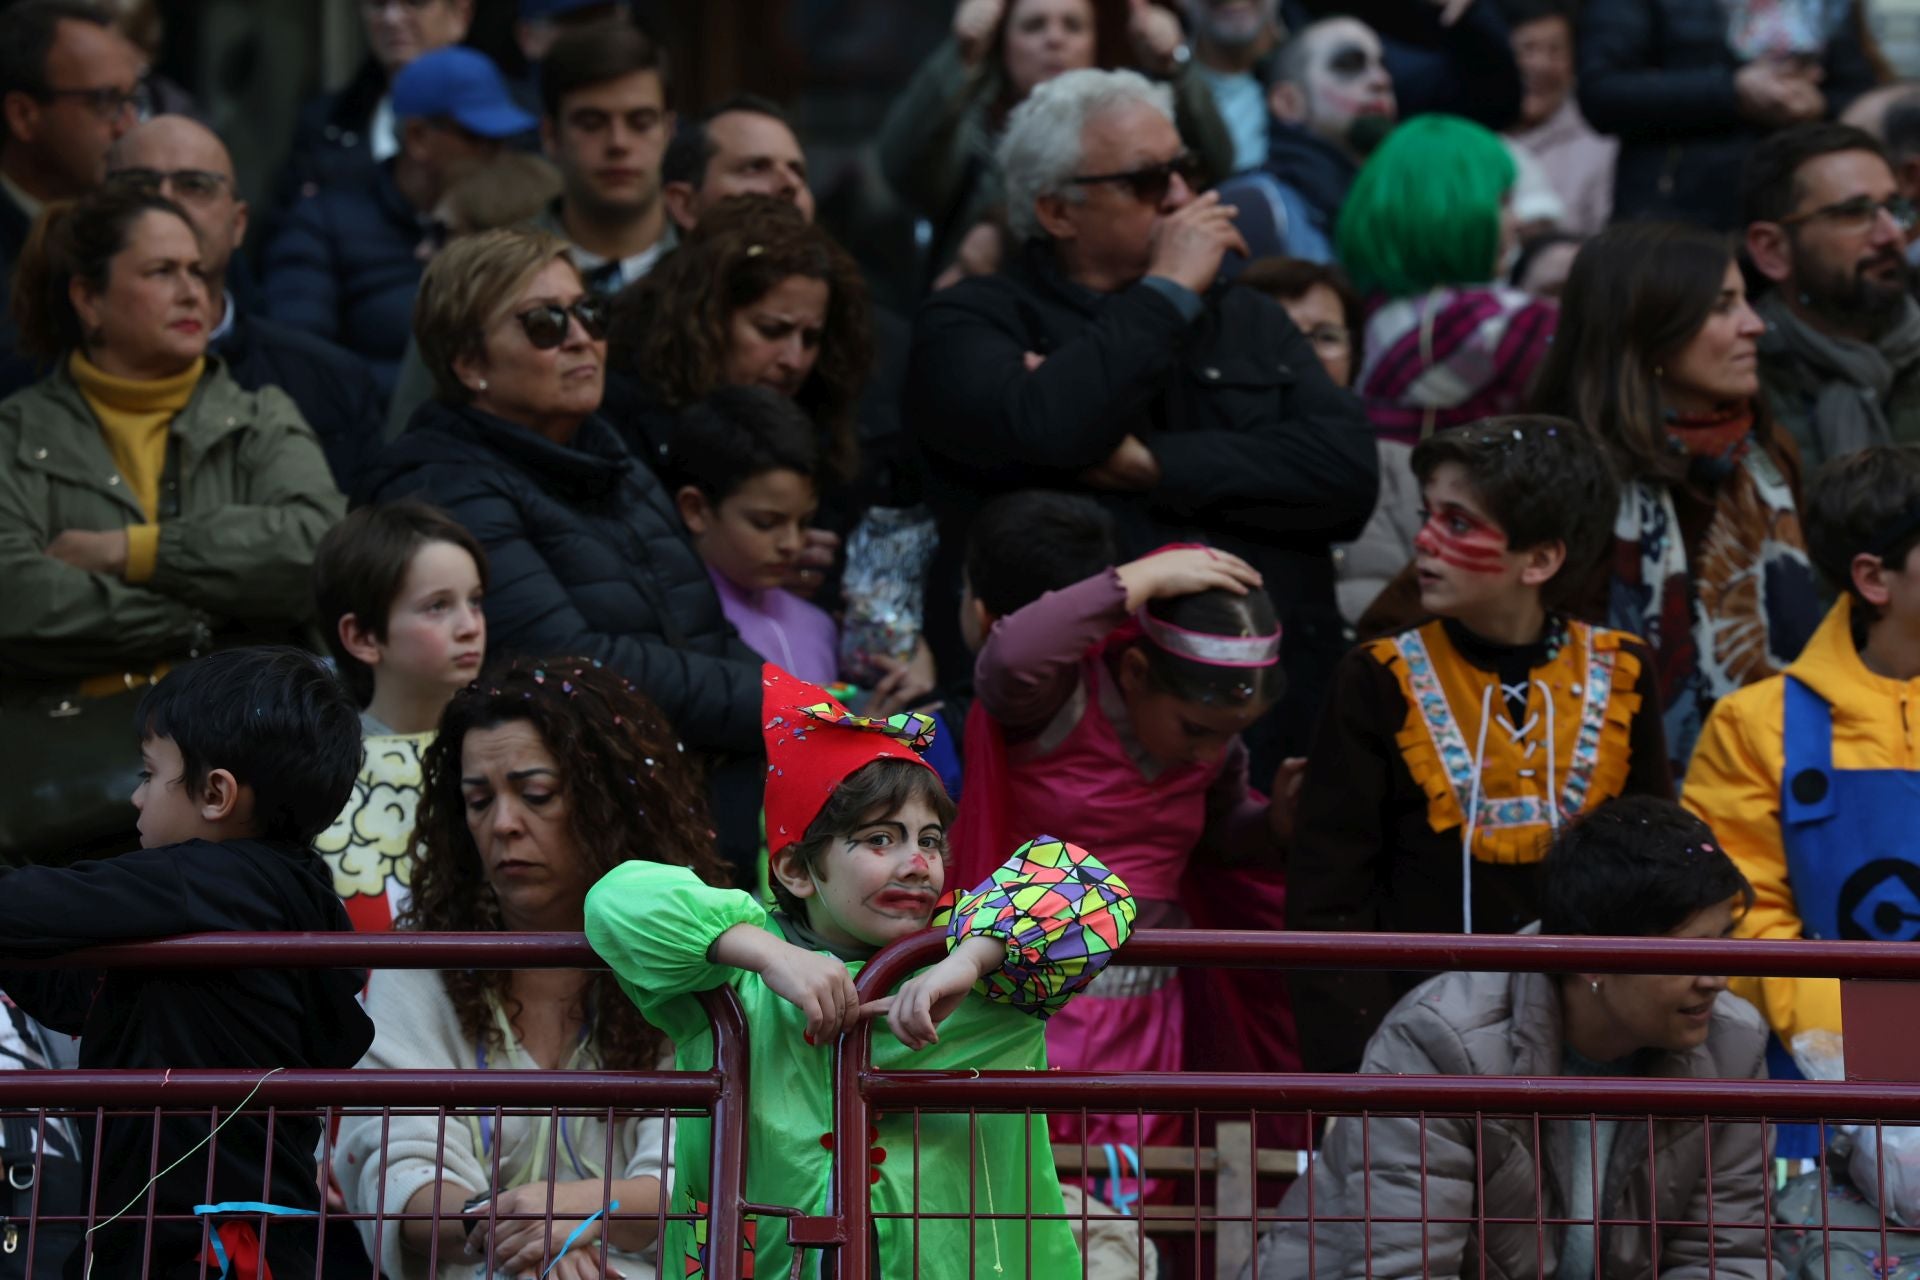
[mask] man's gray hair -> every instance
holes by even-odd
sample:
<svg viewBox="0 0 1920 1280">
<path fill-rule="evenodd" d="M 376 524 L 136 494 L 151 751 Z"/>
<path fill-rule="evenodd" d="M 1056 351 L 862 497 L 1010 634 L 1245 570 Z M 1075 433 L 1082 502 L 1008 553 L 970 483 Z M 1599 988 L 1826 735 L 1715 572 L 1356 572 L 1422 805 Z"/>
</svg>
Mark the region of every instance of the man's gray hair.
<svg viewBox="0 0 1920 1280">
<path fill-rule="evenodd" d="M 1132 103 L 1142 103 L 1174 121 L 1172 89 L 1156 84 L 1135 71 L 1084 69 L 1066 72 L 1037 86 L 1011 113 L 997 153 L 1006 188 L 1009 224 L 1016 237 L 1024 241 L 1044 234 L 1033 205 L 1038 198 L 1054 194 L 1076 202 L 1085 198 L 1084 189 L 1070 184 L 1081 168 L 1084 130 L 1089 122 L 1106 110 Z"/>
</svg>

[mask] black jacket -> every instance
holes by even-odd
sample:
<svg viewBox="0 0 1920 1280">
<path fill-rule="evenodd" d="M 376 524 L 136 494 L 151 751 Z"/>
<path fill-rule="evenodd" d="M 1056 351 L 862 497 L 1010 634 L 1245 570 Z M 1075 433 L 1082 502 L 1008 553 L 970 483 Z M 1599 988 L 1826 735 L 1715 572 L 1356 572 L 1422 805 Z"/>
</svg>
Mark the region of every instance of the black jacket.
<svg viewBox="0 0 1920 1280">
<path fill-rule="evenodd" d="M 62 868 L 28 867 L 0 875 L 0 983 L 19 1006 L 54 1031 L 81 1036 L 80 1069 L 349 1069 L 372 1043 L 373 1027 L 355 997 L 366 979 L 363 971 L 245 969 L 202 971 L 126 968 L 104 971 L 11 969 L 5 962 L 54 956 L 97 945 L 200 932 L 267 931 L 352 931 L 325 864 L 312 849 L 259 840 L 195 841 Z M 237 1116 L 218 1132 L 210 1198 L 205 1150 L 182 1162 L 157 1188 L 157 1213 L 190 1214 L 197 1203 L 262 1200 L 269 1120 L 250 1113 Z M 151 1176 L 154 1136 L 151 1121 L 115 1117 L 100 1132 L 97 1203 L 104 1218 L 141 1194 Z M 281 1110 L 272 1121 L 272 1179 L 263 1198 L 289 1208 L 319 1209 L 316 1159 L 322 1124 L 314 1118 Z M 95 1235 L 94 1280 L 139 1276 L 144 1247 L 140 1208 Z M 200 1227 L 190 1221 L 156 1226 L 152 1276 L 199 1276 Z M 313 1275 L 313 1227 L 282 1217 L 268 1230 L 268 1256 L 275 1275 Z M 160 1121 L 158 1160 L 163 1168 L 208 1137 L 207 1113 L 181 1112 Z M 91 1162 L 94 1136 L 90 1119 L 84 1127 L 83 1154 Z M 81 1274 L 77 1255 L 67 1266 L 69 1278 Z"/>
<path fill-rule="evenodd" d="M 1582 6 L 1577 39 L 1579 106 L 1593 128 L 1622 140 L 1615 173 L 1614 219 L 1652 218 L 1693 222 L 1724 231 L 1741 225 L 1740 187 L 1747 156 L 1764 132 L 1741 115 L 1733 79 L 1742 62 L 1728 44 L 1726 6 L 1719 0 L 1607 0 Z M 1826 46 L 1822 86 L 1831 116 L 1836 116 L 1876 81 L 1850 16 Z"/>
<path fill-rule="evenodd" d="M 1268 157 L 1263 170 L 1294 189 L 1312 209 L 1315 228 L 1331 246 L 1334 239 L 1337 217 L 1358 174 L 1358 165 L 1350 155 L 1305 128 L 1277 121 L 1270 123 Z"/>
<path fill-rule="evenodd" d="M 419 495 L 449 511 L 481 541 L 490 563 L 489 650 L 600 659 L 627 676 L 662 709 L 690 746 L 753 753 L 761 750 L 759 661 L 728 625 L 703 564 L 684 537 L 677 514 L 655 474 L 626 451 L 612 427 L 599 418 L 588 419 L 567 447 L 472 408 L 430 402 L 417 412 L 405 433 L 373 461 L 361 482 L 361 502 Z"/>
<path fill-rule="evenodd" d="M 4 191 L 0 189 L 0 301 L 11 301 L 13 270 L 31 230 L 32 220 Z M 29 384 L 37 378 L 38 371 L 33 361 L 19 352 L 17 330 L 10 305 L 0 307 L 0 398 Z"/>
<path fill-rule="evenodd" d="M 337 180 L 308 190 L 294 205 L 267 248 L 263 266 L 262 311 L 269 318 L 338 344 L 366 362 L 385 396 L 390 395 L 411 334 L 413 304 L 425 263 L 421 250 L 429 230 L 396 185 L 392 162 L 342 174 Z"/>
<path fill-rule="evenodd" d="M 1129 433 L 1147 443 L 1162 469 L 1159 487 L 1146 494 L 1096 494 L 1117 516 L 1123 553 L 1134 556 L 1170 540 L 1197 536 L 1246 557 L 1261 570 L 1288 632 L 1282 648 L 1297 704 L 1287 717 L 1303 733 L 1343 647 L 1328 544 L 1353 538 L 1370 515 L 1377 491 L 1376 447 L 1358 400 L 1332 384 L 1306 340 L 1275 302 L 1242 287 L 1215 288 L 1192 324 L 1163 293 L 1142 282 L 1106 296 L 1073 285 L 1058 271 L 1049 247 L 1035 243 L 1005 275 L 966 280 L 931 298 L 916 317 L 904 408 L 928 457 L 933 504 L 941 525 L 941 544 L 929 589 L 927 627 L 945 671 L 971 668 L 955 634 L 959 572 L 972 513 L 990 496 L 1034 486 L 1084 491 L 1079 474 L 1105 460 Z M 1045 358 L 1037 371 L 1025 369 L 1028 352 Z"/>
<path fill-rule="evenodd" d="M 381 393 L 365 363 L 337 346 L 285 325 L 247 315 L 237 304 L 234 325 L 211 349 L 223 358 L 236 382 L 249 391 L 273 384 L 288 394 L 318 437 L 337 485 L 342 492 L 352 492 L 360 470 L 382 446 L 383 414 Z"/>
</svg>

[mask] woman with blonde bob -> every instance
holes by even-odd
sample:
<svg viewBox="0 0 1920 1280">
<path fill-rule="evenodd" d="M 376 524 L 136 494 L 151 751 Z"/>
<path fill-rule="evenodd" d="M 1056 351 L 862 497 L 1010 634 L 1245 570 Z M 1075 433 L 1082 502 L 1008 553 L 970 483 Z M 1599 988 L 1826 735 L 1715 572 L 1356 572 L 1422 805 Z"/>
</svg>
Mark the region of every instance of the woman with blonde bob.
<svg viewBox="0 0 1920 1280">
<path fill-rule="evenodd" d="M 723 851 L 746 867 L 757 845 L 754 820 L 759 750 L 759 660 L 731 633 L 704 567 L 681 535 L 670 495 L 598 414 L 606 375 L 606 303 L 586 291 L 564 241 L 541 232 L 499 229 L 455 241 L 428 265 L 415 306 L 416 339 L 435 383 L 435 399 L 417 410 L 406 431 L 369 469 L 363 501 L 420 496 L 449 512 L 481 541 L 494 575 L 489 601 L 490 641 L 508 653 L 567 653 L 598 660 L 633 682 L 659 706 L 690 750 L 734 757 L 712 776 L 732 801 L 715 796 Z"/>
</svg>

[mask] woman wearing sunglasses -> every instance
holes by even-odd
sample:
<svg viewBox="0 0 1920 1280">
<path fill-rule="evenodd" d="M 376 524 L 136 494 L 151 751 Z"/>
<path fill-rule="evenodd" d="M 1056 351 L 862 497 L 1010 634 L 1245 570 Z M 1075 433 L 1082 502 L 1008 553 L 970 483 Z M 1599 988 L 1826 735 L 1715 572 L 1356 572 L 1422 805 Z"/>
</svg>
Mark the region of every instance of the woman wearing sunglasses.
<svg viewBox="0 0 1920 1280">
<path fill-rule="evenodd" d="M 458 238 L 428 264 L 415 306 L 415 338 L 435 384 L 435 398 L 417 410 L 404 434 L 368 467 L 359 497 L 373 502 L 417 494 L 449 511 L 481 541 L 495 575 L 488 602 L 491 640 L 505 651 L 533 656 L 568 654 L 598 660 L 633 682 L 664 711 L 690 750 L 759 754 L 759 660 L 732 635 L 704 567 L 681 536 L 672 499 L 606 420 L 597 416 L 605 381 L 606 304 L 586 291 L 564 241 L 539 231 L 496 230 Z M 722 850 L 746 863 L 757 845 L 757 800 L 729 803 L 736 795 L 757 796 L 759 765 L 736 758 L 732 767 L 714 770 Z M 743 830 L 732 831 L 729 820 L 744 815 Z"/>
</svg>

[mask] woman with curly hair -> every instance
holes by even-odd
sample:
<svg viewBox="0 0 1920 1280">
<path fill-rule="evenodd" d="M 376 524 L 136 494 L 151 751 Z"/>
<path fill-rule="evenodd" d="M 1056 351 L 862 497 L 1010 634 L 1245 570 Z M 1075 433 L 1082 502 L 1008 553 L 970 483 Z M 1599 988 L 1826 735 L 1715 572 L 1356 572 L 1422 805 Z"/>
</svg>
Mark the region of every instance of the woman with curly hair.
<svg viewBox="0 0 1920 1280">
<path fill-rule="evenodd" d="M 617 297 L 609 339 L 609 369 L 633 379 L 633 412 L 611 412 L 632 450 L 658 467 L 677 412 L 727 385 L 761 385 L 792 399 L 815 423 L 835 481 L 849 483 L 859 463 L 854 424 L 857 403 L 873 362 L 868 290 L 854 260 L 826 232 L 809 222 L 788 200 L 751 194 L 726 200 L 705 215 L 676 254 Z"/>
<path fill-rule="evenodd" d="M 590 659 L 514 660 L 456 694 L 424 759 L 412 901 L 399 926 L 430 931 L 578 931 L 588 888 L 634 855 L 689 868 L 710 884 L 726 885 L 698 778 L 662 714 L 626 681 Z M 442 1215 L 382 1226 L 379 1264 L 390 1280 L 544 1273 L 576 1226 L 615 1199 L 618 1217 L 595 1219 L 552 1273 L 563 1280 L 600 1280 L 600 1236 L 610 1268 L 631 1280 L 654 1275 L 651 1251 L 665 1167 L 666 1136 L 660 1116 L 627 1117 L 610 1136 L 602 1118 L 510 1114 L 471 1116 L 357 1116 L 342 1120 L 333 1165 L 351 1211 Z M 671 1048 L 622 995 L 610 973 L 575 970 L 435 971 L 376 971 L 366 994 L 377 1037 L 362 1066 L 401 1069 L 657 1070 Z M 462 1215 L 466 1205 L 484 1197 L 488 1210 Z M 359 1223 L 371 1251 L 376 1223 Z M 507 1215 L 530 1213 L 551 1220 L 507 1221 Z"/>
</svg>

